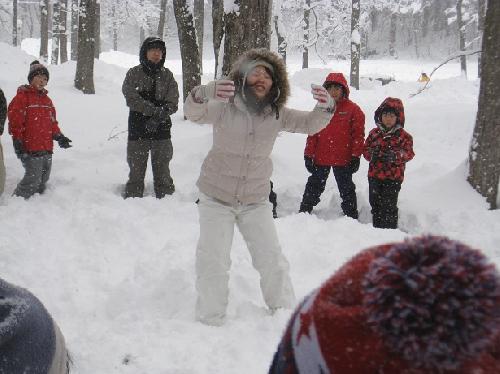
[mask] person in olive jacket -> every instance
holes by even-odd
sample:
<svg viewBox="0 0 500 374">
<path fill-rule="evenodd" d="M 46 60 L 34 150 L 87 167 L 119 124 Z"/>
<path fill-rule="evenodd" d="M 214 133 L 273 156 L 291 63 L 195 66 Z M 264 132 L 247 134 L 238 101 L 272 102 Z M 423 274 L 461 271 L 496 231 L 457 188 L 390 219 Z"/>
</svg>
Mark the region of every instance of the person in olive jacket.
<svg viewBox="0 0 500 374">
<path fill-rule="evenodd" d="M 173 193 L 175 189 L 174 183 L 170 173 L 169 164 L 173 155 L 173 150 L 170 131 L 172 124 L 170 116 L 177 111 L 179 96 L 177 83 L 171 71 L 164 66 L 166 51 L 165 43 L 158 37 L 147 37 L 140 48 L 140 64 L 129 70 L 123 83 L 122 89 L 127 105 L 130 109 L 128 123 L 127 161 L 130 169 L 128 182 L 126 184 L 124 197 L 143 197 L 145 176 L 149 154 L 150 152 L 153 173 L 155 194 L 158 199 Z"/>
<path fill-rule="evenodd" d="M 7 105 L 5 97 L 3 92 L 0 88 L 0 136 L 2 135 L 4 130 L 4 126 L 7 114 Z M 3 149 L 0 141 L 0 196 L 3 193 L 5 184 L 5 175 L 6 177 L 5 168 L 3 154 Z"/>
</svg>

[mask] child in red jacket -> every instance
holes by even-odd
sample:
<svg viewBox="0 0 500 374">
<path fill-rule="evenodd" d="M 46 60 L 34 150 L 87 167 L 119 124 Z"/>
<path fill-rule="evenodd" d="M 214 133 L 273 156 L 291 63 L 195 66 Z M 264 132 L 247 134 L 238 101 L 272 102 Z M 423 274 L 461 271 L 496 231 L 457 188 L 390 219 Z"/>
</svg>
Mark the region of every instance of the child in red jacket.
<svg viewBox="0 0 500 374">
<path fill-rule="evenodd" d="M 398 195 L 403 181 L 406 162 L 410 161 L 414 156 L 412 136 L 403 129 L 405 120 L 403 104 L 400 99 L 387 97 L 375 112 L 374 118 L 377 127 L 371 130 L 365 142 L 363 154 L 365 159 L 369 161 L 368 179 L 369 183 L 369 201 L 372 208 L 373 226 L 379 228 L 397 229 L 398 220 Z"/>
<path fill-rule="evenodd" d="M 36 193 L 43 193 L 50 175 L 53 149 L 53 140 L 56 140 L 61 148 L 71 148 L 71 140 L 63 135 L 59 129 L 54 106 L 45 89 L 49 78 L 49 73 L 46 67 L 35 60 L 31 63 L 28 78 L 29 85 L 24 85 L 19 87 L 16 95 L 10 103 L 8 108 L 9 132 L 12 136 L 14 149 L 17 156 L 21 161 L 25 169 L 25 175 L 14 191 L 14 195 L 23 197 L 27 199 Z"/>
</svg>

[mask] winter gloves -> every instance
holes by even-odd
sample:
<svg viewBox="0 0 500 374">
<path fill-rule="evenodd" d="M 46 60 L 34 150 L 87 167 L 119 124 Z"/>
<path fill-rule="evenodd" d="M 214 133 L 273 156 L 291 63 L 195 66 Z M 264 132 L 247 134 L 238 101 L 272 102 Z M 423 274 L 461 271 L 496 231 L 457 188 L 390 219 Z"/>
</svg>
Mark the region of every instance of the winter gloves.
<svg viewBox="0 0 500 374">
<path fill-rule="evenodd" d="M 22 140 L 18 139 L 13 139 L 13 145 L 16 155 L 19 159 L 22 159 L 26 153 L 25 149 L 24 148 Z"/>
<path fill-rule="evenodd" d="M 371 157 L 371 158 L 370 162 L 374 162 L 379 161 L 383 163 L 393 163 L 396 161 L 397 157 L 395 152 L 391 149 L 390 148 L 386 149 L 380 149 L 380 147 L 375 147 L 370 151 Z"/>
<path fill-rule="evenodd" d="M 304 156 L 305 166 L 308 172 L 312 174 L 313 174 L 315 170 L 315 166 L 314 163 L 313 158 L 308 156 Z"/>
<path fill-rule="evenodd" d="M 335 102 L 326 89 L 322 85 L 311 84 L 311 92 L 314 99 L 318 101 L 317 107 L 329 112 L 334 112 L 335 108 Z"/>
<path fill-rule="evenodd" d="M 201 99 L 204 103 L 211 99 L 224 102 L 228 102 L 230 98 L 234 97 L 235 89 L 234 83 L 232 80 L 220 79 L 222 80 L 211 81 L 206 85 L 202 85 L 196 94 L 195 93 L 196 98 Z"/>
<path fill-rule="evenodd" d="M 61 133 L 59 133 L 53 137 L 54 140 L 58 142 L 59 147 L 65 149 L 72 147 L 72 145 L 70 144 L 72 141 Z"/>
<path fill-rule="evenodd" d="M 146 132 L 150 133 L 154 133 L 157 131 L 161 124 L 167 123 L 167 121 L 171 112 L 167 105 L 162 105 L 155 108 L 151 117 L 144 123 Z"/>
<path fill-rule="evenodd" d="M 360 157 L 357 157 L 353 156 L 348 166 L 349 166 L 349 168 L 353 174 L 357 172 L 359 170 L 360 162 Z"/>
</svg>

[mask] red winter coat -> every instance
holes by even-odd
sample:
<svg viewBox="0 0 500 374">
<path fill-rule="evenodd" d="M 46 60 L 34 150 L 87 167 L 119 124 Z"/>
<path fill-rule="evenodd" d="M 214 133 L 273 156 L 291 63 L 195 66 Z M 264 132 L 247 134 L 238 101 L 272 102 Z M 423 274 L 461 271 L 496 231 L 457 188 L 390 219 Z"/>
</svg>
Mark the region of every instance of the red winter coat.
<svg viewBox="0 0 500 374">
<path fill-rule="evenodd" d="M 51 100 L 47 95 L 47 90 L 39 91 L 35 88 L 29 85 L 24 85 L 19 87 L 16 95 L 10 103 L 8 108 L 9 132 L 14 139 L 22 140 L 24 149 L 28 152 L 32 152 L 47 151 L 52 152 L 53 148 L 53 137 L 61 133 L 56 118 L 56 111 Z"/>
<path fill-rule="evenodd" d="M 377 127 L 371 130 L 365 142 L 363 154 L 365 159 L 369 161 L 368 177 L 376 178 L 382 180 L 394 180 L 402 182 L 404 178 L 405 164 L 414 157 L 413 144 L 412 136 L 403 129 L 405 119 L 404 114 L 404 108 L 401 100 L 394 98 L 386 98 L 375 112 L 375 120 Z M 385 130 L 381 122 L 381 113 L 386 107 L 395 108 L 398 120 L 395 126 L 389 131 Z M 379 158 L 388 151 L 393 151 L 396 159 L 392 162 L 385 162 Z"/>
<path fill-rule="evenodd" d="M 353 157 L 360 157 L 363 150 L 365 115 L 358 105 L 349 100 L 349 88 L 345 79 L 341 73 L 330 73 L 327 77 L 325 81 L 340 84 L 344 87 L 345 97 L 336 103 L 336 110 L 329 124 L 321 131 L 307 138 L 304 155 L 312 158 L 316 165 L 327 166 L 347 166 Z"/>
</svg>

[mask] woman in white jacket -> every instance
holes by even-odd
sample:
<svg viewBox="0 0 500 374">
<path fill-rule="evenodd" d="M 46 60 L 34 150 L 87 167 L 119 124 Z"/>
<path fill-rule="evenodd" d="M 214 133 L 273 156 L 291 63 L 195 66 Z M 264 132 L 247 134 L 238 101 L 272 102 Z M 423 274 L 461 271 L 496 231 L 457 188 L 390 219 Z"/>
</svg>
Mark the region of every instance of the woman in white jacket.
<svg viewBox="0 0 500 374">
<path fill-rule="evenodd" d="M 272 207 L 268 200 L 272 170 L 270 155 L 278 132 L 284 131 L 313 134 L 319 131 L 329 123 L 334 109 L 334 101 L 322 87 L 313 85 L 312 94 L 318 102 L 313 111 L 302 111 L 286 108 L 285 103 L 289 95 L 289 86 L 285 64 L 278 55 L 265 49 L 254 49 L 246 52 L 233 66 L 228 80 L 213 81 L 204 86 L 195 87 L 185 100 L 184 115 L 192 122 L 213 124 L 213 145 L 203 163 L 197 185 L 200 191 L 199 204 L 200 235 L 196 253 L 197 291 L 196 318 L 201 322 L 212 325 L 220 325 L 224 323 L 228 297 L 228 286 L 230 262 L 230 253 L 235 223 L 241 232 L 251 255 L 253 265 L 260 274 L 260 286 L 267 306 L 272 310 L 294 306 L 295 297 L 289 274 L 289 265 L 282 253 L 272 215 Z"/>
</svg>

